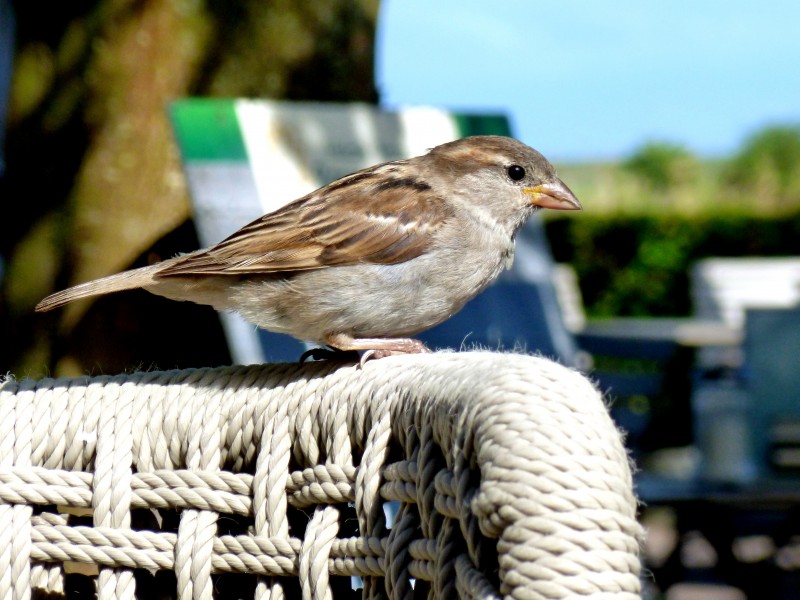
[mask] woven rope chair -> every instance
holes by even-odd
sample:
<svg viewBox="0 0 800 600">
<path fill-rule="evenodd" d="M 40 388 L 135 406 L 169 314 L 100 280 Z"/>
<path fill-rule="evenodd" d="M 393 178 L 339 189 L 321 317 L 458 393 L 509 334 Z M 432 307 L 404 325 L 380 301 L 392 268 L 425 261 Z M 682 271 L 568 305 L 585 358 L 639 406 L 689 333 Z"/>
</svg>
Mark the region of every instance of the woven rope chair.
<svg viewBox="0 0 800 600">
<path fill-rule="evenodd" d="M 298 598 L 378 597 L 493 598 L 639 597 L 639 532 L 627 455 L 598 392 L 583 376 L 542 358 L 471 351 L 387 358 L 358 367 L 324 362 L 139 373 L 109 377 L 6 381 L 0 387 L 0 592 L 3 598 L 59 597 L 82 591 L 102 598 L 213 597 Z M 391 500 L 400 504 L 393 522 L 388 524 L 383 507 Z M 360 576 L 362 587 L 353 591 L 351 576 Z"/>
</svg>

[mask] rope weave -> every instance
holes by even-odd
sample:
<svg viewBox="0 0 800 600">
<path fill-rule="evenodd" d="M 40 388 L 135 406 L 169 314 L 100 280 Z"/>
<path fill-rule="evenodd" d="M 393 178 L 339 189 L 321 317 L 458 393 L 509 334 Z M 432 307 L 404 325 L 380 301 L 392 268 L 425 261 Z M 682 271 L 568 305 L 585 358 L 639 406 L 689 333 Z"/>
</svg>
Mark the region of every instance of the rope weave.
<svg viewBox="0 0 800 600">
<path fill-rule="evenodd" d="M 263 365 L 146 373 L 78 379 L 7 380 L 0 385 L 0 596 L 11 599 L 30 598 L 35 591 L 56 599 L 69 591 L 65 574 L 77 563 L 95 565 L 94 588 L 98 599 L 149 597 L 160 584 L 159 594 L 185 599 L 253 596 L 259 600 L 289 598 L 330 599 L 351 588 L 350 576 L 361 577 L 363 598 L 403 598 L 422 593 L 434 598 L 564 598 L 580 596 L 639 598 L 639 527 L 627 454 L 599 394 L 583 376 L 542 358 L 482 352 L 392 357 L 357 366 L 323 362 L 303 365 Z M 387 524 L 383 509 L 389 500 L 399 505 L 392 523 Z M 158 574 L 173 571 L 172 583 Z"/>
</svg>

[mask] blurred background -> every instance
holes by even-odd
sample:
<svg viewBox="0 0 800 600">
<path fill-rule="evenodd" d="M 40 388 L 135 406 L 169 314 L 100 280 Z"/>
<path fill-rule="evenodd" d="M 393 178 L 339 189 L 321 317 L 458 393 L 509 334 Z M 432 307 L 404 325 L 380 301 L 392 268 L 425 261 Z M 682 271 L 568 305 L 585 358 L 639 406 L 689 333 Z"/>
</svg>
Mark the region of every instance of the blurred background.
<svg viewBox="0 0 800 600">
<path fill-rule="evenodd" d="M 188 190 L 167 112 L 168 103 L 184 97 L 253 98 L 371 103 L 390 109 L 416 104 L 507 115 L 514 135 L 549 157 L 586 207 L 580 215 L 546 215 L 543 228 L 565 329 L 585 354 L 581 364 L 614 398 L 613 411 L 643 469 L 637 485 L 649 508 L 642 513 L 649 526 L 647 592 L 651 597 L 800 598 L 800 380 L 800 318 L 796 309 L 800 287 L 800 46 L 800 4 L 784 1 L 708 3 L 561 3 L 362 0 L 298 3 L 281 0 L 80 0 L 66 3 L 0 0 L 0 200 L 3 211 L 0 245 L 0 372 L 22 377 L 61 376 L 227 364 L 231 360 L 218 318 L 210 308 L 170 302 L 143 292 L 126 293 L 42 315 L 32 313 L 35 303 L 56 289 L 197 248 Z"/>
</svg>

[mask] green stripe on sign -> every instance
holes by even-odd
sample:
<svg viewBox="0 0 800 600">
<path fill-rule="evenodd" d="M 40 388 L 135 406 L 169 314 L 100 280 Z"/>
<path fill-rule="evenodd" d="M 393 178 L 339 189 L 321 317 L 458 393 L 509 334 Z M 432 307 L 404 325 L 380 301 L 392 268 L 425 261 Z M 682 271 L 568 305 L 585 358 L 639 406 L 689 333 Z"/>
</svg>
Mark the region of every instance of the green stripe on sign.
<svg viewBox="0 0 800 600">
<path fill-rule="evenodd" d="M 184 162 L 202 160 L 247 161 L 248 157 L 242 137 L 235 109 L 235 101 L 230 99 L 187 99 L 174 102 L 170 107 L 170 116 Z"/>
<path fill-rule="evenodd" d="M 499 114 L 495 115 L 452 114 L 460 134 L 465 137 L 479 135 L 491 135 L 512 136 L 509 122 L 506 116 Z"/>
</svg>

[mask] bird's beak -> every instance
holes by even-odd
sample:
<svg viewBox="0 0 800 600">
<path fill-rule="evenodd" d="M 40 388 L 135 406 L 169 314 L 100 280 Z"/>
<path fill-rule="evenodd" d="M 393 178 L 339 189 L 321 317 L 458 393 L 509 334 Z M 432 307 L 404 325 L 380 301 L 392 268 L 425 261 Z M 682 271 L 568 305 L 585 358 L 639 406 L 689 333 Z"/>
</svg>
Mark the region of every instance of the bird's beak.
<svg viewBox="0 0 800 600">
<path fill-rule="evenodd" d="M 557 177 L 554 181 L 545 183 L 530 188 L 526 188 L 522 191 L 530 196 L 530 203 L 538 207 L 547 208 L 558 210 L 581 210 L 582 206 L 571 190 Z"/>
</svg>

